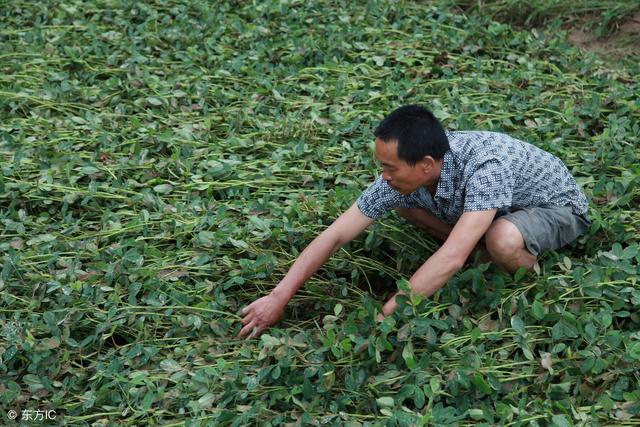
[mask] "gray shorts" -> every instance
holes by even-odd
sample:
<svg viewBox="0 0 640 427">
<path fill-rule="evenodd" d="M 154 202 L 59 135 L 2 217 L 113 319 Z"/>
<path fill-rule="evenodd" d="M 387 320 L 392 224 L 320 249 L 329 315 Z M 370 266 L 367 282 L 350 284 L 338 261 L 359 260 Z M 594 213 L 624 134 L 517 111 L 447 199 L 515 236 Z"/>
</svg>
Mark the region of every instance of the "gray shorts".
<svg viewBox="0 0 640 427">
<path fill-rule="evenodd" d="M 586 215 L 575 215 L 570 206 L 553 207 L 538 207 L 520 208 L 499 217 L 508 220 L 516 226 L 522 235 L 527 248 L 534 256 L 538 256 L 542 251 L 560 248 L 575 240 L 583 233 L 590 228 L 591 222 Z"/>
</svg>

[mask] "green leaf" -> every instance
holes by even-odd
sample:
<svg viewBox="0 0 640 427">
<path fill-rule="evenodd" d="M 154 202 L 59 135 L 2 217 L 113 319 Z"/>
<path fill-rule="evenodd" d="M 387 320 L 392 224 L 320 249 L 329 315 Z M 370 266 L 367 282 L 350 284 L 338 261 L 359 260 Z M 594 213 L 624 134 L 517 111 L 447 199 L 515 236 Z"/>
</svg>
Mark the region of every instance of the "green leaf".
<svg viewBox="0 0 640 427">
<path fill-rule="evenodd" d="M 553 415 L 552 420 L 552 425 L 555 427 L 570 427 L 572 426 L 565 416 L 561 414 L 556 414 L 558 415 Z"/>
<path fill-rule="evenodd" d="M 339 303 L 334 306 L 334 314 L 335 316 L 339 316 L 342 311 L 343 307 L 340 303 Z"/>
<path fill-rule="evenodd" d="M 172 192 L 173 188 L 172 184 L 168 184 L 164 183 L 166 184 L 160 184 L 153 187 L 153 189 L 156 193 L 163 194 L 168 194 Z"/>
<path fill-rule="evenodd" d="M 72 204 L 76 202 L 81 196 L 79 193 L 67 193 L 63 198 L 63 202 L 64 202 L 71 205 Z"/>
<path fill-rule="evenodd" d="M 545 316 L 544 307 L 542 303 L 537 299 L 532 303 L 532 313 L 534 317 L 538 320 L 542 320 Z"/>
<path fill-rule="evenodd" d="M 409 369 L 414 369 L 417 365 L 411 342 L 408 342 L 404 347 L 402 352 L 402 356 Z"/>
<path fill-rule="evenodd" d="M 470 334 L 470 335 L 472 342 L 476 342 L 482 335 L 482 332 L 479 327 L 474 327 L 476 328 L 473 328 Z"/>
<path fill-rule="evenodd" d="M 27 245 L 31 246 L 43 243 L 54 241 L 57 240 L 55 236 L 51 234 L 43 234 L 35 237 L 26 241 Z"/>
<path fill-rule="evenodd" d="M 50 338 L 46 338 L 41 341 L 36 347 L 36 349 L 40 350 L 47 349 L 49 350 L 54 349 L 59 347 L 61 343 L 60 339 L 56 337 L 52 337 Z"/>
<path fill-rule="evenodd" d="M 619 257 L 624 260 L 635 258 L 638 253 L 638 244 L 632 244 L 624 249 Z"/>
<path fill-rule="evenodd" d="M 280 377 L 281 373 L 281 369 L 279 365 L 276 365 L 271 372 L 271 375 L 273 379 L 277 379 Z"/>
<path fill-rule="evenodd" d="M 511 325 L 514 330 L 520 335 L 524 335 L 526 331 L 524 322 L 523 321 L 519 316 L 515 315 L 511 317 Z"/>
<path fill-rule="evenodd" d="M 383 397 L 381 397 L 376 399 L 378 406 L 385 408 L 389 408 L 394 406 L 395 404 L 393 397 L 387 396 Z"/>
<path fill-rule="evenodd" d="M 152 405 L 154 401 L 154 393 L 151 391 L 147 391 L 147 392 L 144 397 L 141 404 L 141 408 L 143 411 L 147 411 Z"/>
<path fill-rule="evenodd" d="M 527 360 L 534 360 L 535 358 L 533 354 L 529 348 L 525 346 L 522 346 L 521 348 L 523 352 L 523 354 Z"/>
<path fill-rule="evenodd" d="M 440 383 L 437 377 L 431 377 L 430 382 L 430 388 L 433 394 L 436 394 L 440 392 Z"/>
<path fill-rule="evenodd" d="M 207 247 L 211 247 L 214 245 L 215 237 L 215 233 L 208 231 L 200 231 L 197 236 L 198 243 L 203 246 Z"/>
<path fill-rule="evenodd" d="M 151 105 L 156 106 L 160 106 L 164 104 L 162 100 L 160 98 L 151 96 L 152 97 L 147 97 L 147 102 Z"/>
<path fill-rule="evenodd" d="M 96 174 L 100 172 L 100 170 L 92 166 L 85 166 L 81 168 L 80 171 L 83 175 L 92 175 Z"/>
<path fill-rule="evenodd" d="M 169 359 L 165 359 L 160 362 L 160 368 L 166 371 L 167 372 L 174 372 L 179 371 L 183 369 L 175 360 Z"/>
<path fill-rule="evenodd" d="M 410 295 L 412 291 L 411 285 L 409 281 L 405 278 L 400 278 L 396 283 L 398 290 L 403 291 L 406 295 Z"/>
<path fill-rule="evenodd" d="M 209 392 L 200 397 L 197 402 L 200 409 L 209 409 L 212 407 L 213 403 L 216 399 L 216 396 L 212 393 Z"/>
<path fill-rule="evenodd" d="M 269 348 L 279 346 L 282 344 L 282 341 L 278 338 L 272 336 L 268 334 L 263 334 L 259 336 L 262 343 L 265 348 Z"/>
<path fill-rule="evenodd" d="M 325 372 L 323 375 L 323 384 L 324 388 L 328 390 L 328 389 L 332 388 L 335 382 L 335 372 L 333 371 L 328 371 L 330 372 Z"/>
<path fill-rule="evenodd" d="M 629 347 L 628 352 L 628 356 L 635 360 L 640 360 L 640 340 Z"/>
<path fill-rule="evenodd" d="M 602 326 L 606 328 L 612 324 L 612 317 L 610 313 L 605 311 L 601 311 L 598 315 L 598 320 L 601 324 Z"/>
<path fill-rule="evenodd" d="M 468 412 L 469 416 L 473 419 L 476 420 L 480 420 L 484 419 L 484 411 L 481 409 L 475 408 L 477 409 L 469 409 Z"/>
<path fill-rule="evenodd" d="M 492 392 L 492 390 L 490 386 L 481 374 L 477 374 L 473 375 L 471 379 L 478 391 L 486 395 L 490 395 Z"/>
<path fill-rule="evenodd" d="M 514 282 L 520 282 L 522 278 L 524 278 L 527 272 L 527 269 L 524 267 L 519 267 L 514 274 Z"/>
<path fill-rule="evenodd" d="M 561 340 L 567 338 L 574 338 L 578 337 L 578 332 L 575 326 L 571 324 L 564 320 L 561 320 L 555 324 L 552 328 L 552 337 L 556 340 Z"/>
<path fill-rule="evenodd" d="M 247 242 L 243 240 L 237 240 L 230 237 L 228 237 L 230 243 L 237 248 L 244 249 L 248 249 L 249 246 Z"/>
<path fill-rule="evenodd" d="M 0 402 L 8 405 L 17 397 L 20 395 L 20 386 L 16 382 L 12 381 L 6 381 L 4 384 L 5 390 L 0 396 Z M 7 353 L 5 351 L 5 358 Z"/>
</svg>

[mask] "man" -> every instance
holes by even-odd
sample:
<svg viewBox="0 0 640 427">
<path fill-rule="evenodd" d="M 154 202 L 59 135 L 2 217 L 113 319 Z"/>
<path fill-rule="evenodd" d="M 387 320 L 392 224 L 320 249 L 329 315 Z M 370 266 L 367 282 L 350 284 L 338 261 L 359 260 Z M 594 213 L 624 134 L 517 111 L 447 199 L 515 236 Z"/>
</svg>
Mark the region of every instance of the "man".
<svg viewBox="0 0 640 427">
<path fill-rule="evenodd" d="M 561 247 L 574 240 L 589 228 L 590 222 L 587 216 L 588 201 L 563 163 L 556 157 L 532 145 L 499 133 L 474 131 L 445 132 L 433 114 L 421 106 L 410 105 L 398 108 L 382 121 L 374 133 L 376 140 L 375 151 L 383 172 L 354 204 L 314 240 L 301 254 L 284 278 L 269 295 L 258 299 L 243 309 L 242 327 L 238 337 L 258 337 L 265 329 L 281 319 L 286 305 L 306 280 L 319 269 L 331 255 L 391 209 L 445 242 L 410 278 L 411 290 L 426 297 L 436 292 L 458 271 L 475 248 L 482 248 L 482 237 L 492 261 L 511 273 L 520 267 L 531 268 L 540 252 Z M 397 305 L 395 299 L 399 290 L 383 307 L 383 317 L 393 312 Z"/>
</svg>

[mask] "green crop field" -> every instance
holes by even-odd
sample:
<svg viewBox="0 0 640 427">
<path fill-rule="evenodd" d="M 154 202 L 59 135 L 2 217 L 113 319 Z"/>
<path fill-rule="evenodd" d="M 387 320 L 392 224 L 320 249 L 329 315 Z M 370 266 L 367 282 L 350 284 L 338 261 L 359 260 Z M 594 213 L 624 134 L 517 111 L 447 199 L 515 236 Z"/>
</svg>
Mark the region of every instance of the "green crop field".
<svg viewBox="0 0 640 427">
<path fill-rule="evenodd" d="M 613 61 L 569 45 L 566 32 L 528 28 L 503 21 L 499 10 L 452 2 L 270 0 L 253 2 L 164 0 L 16 1 L 0 10 L 0 425 L 171 426 L 317 425 L 379 426 L 448 425 L 555 426 L 640 425 L 640 64 L 633 58 Z M 335 254 L 289 303 L 284 320 L 256 339 L 239 339 L 241 308 L 272 290 L 307 244 L 353 203 L 380 171 L 372 152 L 373 129 L 392 109 L 414 102 L 429 107 L 448 129 L 500 130 L 560 156 L 583 189 L 590 202 L 591 229 L 568 248 L 544 253 L 534 271 L 508 275 L 490 264 L 468 264 L 430 299 L 404 298 L 394 314 L 377 323 L 379 308 L 440 245 L 393 213 Z M 622 0 L 607 16 L 609 24 L 636 11 Z M 56 418 L 43 421 L 21 418 L 37 410 L 55 410 Z"/>
</svg>

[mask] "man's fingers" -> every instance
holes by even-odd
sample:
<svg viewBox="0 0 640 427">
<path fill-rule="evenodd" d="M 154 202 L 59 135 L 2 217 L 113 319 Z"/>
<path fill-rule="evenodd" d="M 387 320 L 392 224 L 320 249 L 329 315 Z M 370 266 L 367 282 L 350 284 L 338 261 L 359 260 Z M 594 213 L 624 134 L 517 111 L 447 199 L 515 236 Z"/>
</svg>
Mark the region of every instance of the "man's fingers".
<svg viewBox="0 0 640 427">
<path fill-rule="evenodd" d="M 239 337 L 246 337 L 246 339 L 256 338 L 259 337 L 264 330 L 265 328 L 257 326 L 255 321 L 252 321 L 240 331 Z"/>
<path fill-rule="evenodd" d="M 255 321 L 253 321 L 243 327 L 240 332 L 239 331 L 238 337 L 243 338 L 251 333 L 253 328 L 255 325 Z"/>
<path fill-rule="evenodd" d="M 245 317 L 241 319 L 241 323 L 244 325 L 248 324 L 249 322 L 253 320 L 253 312 L 249 312 L 249 313 L 245 315 Z"/>
<path fill-rule="evenodd" d="M 250 308 L 253 304 L 253 303 L 249 305 L 244 307 L 243 309 L 242 307 L 241 313 L 244 315 L 248 312 Z"/>
<path fill-rule="evenodd" d="M 251 334 L 250 334 L 249 338 L 255 338 L 259 337 L 264 330 L 264 328 L 258 328 L 256 325 L 252 330 Z"/>
</svg>

